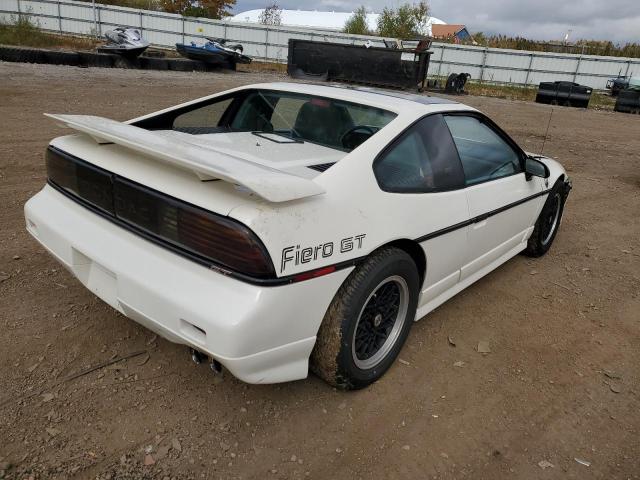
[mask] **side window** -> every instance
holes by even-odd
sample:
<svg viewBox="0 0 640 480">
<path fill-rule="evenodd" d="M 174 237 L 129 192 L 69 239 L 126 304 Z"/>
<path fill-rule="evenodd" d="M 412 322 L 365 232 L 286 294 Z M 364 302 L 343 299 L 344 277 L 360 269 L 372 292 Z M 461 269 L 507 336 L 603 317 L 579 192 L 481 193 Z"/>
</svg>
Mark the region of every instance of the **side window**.
<svg viewBox="0 0 640 480">
<path fill-rule="evenodd" d="M 476 117 L 459 115 L 448 115 L 445 119 L 457 148 L 464 171 L 466 185 L 472 185 L 490 180 L 512 175 L 522 171 L 518 153 L 489 126 Z"/>
<path fill-rule="evenodd" d="M 229 98 L 189 111 L 178 116 L 174 119 L 173 128 L 175 130 L 193 134 L 214 133 L 218 131 L 218 127 L 223 115 L 231 103 L 233 98 Z"/>
<path fill-rule="evenodd" d="M 424 118 L 412 126 L 400 137 L 394 141 L 391 145 L 374 164 L 374 173 L 381 188 L 386 191 L 401 193 L 422 193 L 451 190 L 464 187 L 464 175 L 456 149 L 446 124 L 441 115 L 431 115 Z"/>
</svg>

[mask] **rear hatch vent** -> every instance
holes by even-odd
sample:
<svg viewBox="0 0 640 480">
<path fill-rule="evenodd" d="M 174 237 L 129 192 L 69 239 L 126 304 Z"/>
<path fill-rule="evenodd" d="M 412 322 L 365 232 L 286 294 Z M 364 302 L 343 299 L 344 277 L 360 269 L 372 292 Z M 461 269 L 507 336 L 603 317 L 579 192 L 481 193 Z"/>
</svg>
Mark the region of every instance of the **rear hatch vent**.
<svg viewBox="0 0 640 480">
<path fill-rule="evenodd" d="M 312 165 L 306 167 L 320 172 L 323 172 L 330 168 L 330 167 L 336 163 L 337 162 L 331 162 L 333 163 L 328 163 Z"/>
</svg>

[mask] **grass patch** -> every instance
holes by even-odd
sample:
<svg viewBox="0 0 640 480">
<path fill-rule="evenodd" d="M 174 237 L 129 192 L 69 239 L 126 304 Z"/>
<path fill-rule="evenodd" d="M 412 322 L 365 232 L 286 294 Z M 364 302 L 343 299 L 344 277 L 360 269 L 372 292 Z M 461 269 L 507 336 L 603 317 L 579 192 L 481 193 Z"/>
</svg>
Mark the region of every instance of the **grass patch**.
<svg viewBox="0 0 640 480">
<path fill-rule="evenodd" d="M 28 14 L 16 16 L 8 23 L 0 22 L 0 44 L 29 47 L 79 50 L 86 49 L 91 49 L 96 46 L 97 41 L 90 38 L 83 38 L 59 35 L 44 32 L 40 29 L 38 24 L 33 22 Z"/>
<path fill-rule="evenodd" d="M 609 110 L 613 111 L 616 102 L 616 98 L 608 94 L 593 92 L 589 103 L 589 107 L 598 110 Z"/>
<path fill-rule="evenodd" d="M 267 72 L 283 74 L 287 74 L 287 64 L 268 62 L 254 61 L 250 64 L 238 64 L 238 71 L 255 72 Z"/>
<path fill-rule="evenodd" d="M 469 95 L 491 97 L 510 100 L 531 101 L 535 101 L 538 88 L 534 86 L 521 87 L 521 86 L 500 85 L 475 82 L 468 82 L 465 86 L 465 90 Z M 594 91 L 591 96 L 588 108 L 599 110 L 613 110 L 616 102 L 615 98 L 608 94 Z M 440 80 L 443 86 L 446 82 L 446 78 Z"/>
<path fill-rule="evenodd" d="M 465 89 L 470 95 L 500 98 L 511 100 L 534 101 L 536 96 L 537 91 L 537 87 L 523 87 L 504 85 L 496 85 L 483 83 L 469 82 L 465 85 Z"/>
</svg>

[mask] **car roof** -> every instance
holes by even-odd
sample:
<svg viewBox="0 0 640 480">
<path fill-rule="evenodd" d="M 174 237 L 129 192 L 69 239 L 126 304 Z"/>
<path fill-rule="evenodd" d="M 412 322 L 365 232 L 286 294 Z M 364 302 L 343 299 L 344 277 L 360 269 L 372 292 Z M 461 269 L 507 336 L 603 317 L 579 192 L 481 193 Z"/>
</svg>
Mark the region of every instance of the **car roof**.
<svg viewBox="0 0 640 480">
<path fill-rule="evenodd" d="M 380 95 L 388 96 L 413 102 L 416 102 L 424 105 L 443 104 L 459 104 L 459 102 L 439 97 L 428 95 L 422 95 L 400 91 L 374 87 L 356 86 L 352 86 L 337 84 L 331 84 L 330 86 L 334 88 L 345 88 L 353 91 L 369 93 Z"/>
<path fill-rule="evenodd" d="M 249 85 L 243 88 L 257 88 L 277 90 L 336 98 L 357 103 L 380 106 L 395 111 L 406 109 L 428 110 L 433 106 L 447 106 L 454 110 L 466 110 L 471 108 L 456 101 L 434 96 L 417 94 L 380 88 L 339 84 L 322 84 L 307 82 L 273 82 L 261 84 Z"/>
</svg>

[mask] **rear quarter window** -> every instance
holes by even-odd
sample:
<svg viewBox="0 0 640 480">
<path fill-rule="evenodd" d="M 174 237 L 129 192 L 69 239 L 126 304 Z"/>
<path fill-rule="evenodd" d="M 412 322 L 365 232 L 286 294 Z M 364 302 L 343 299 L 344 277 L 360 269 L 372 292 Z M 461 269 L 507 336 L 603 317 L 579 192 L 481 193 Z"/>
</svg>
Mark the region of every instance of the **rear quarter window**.
<svg viewBox="0 0 640 480">
<path fill-rule="evenodd" d="M 452 190 L 464 187 L 464 175 L 455 145 L 442 115 L 438 114 L 425 117 L 410 127 L 388 147 L 374 163 L 374 172 L 379 185 L 385 191 L 400 193 L 423 193 Z"/>
</svg>

